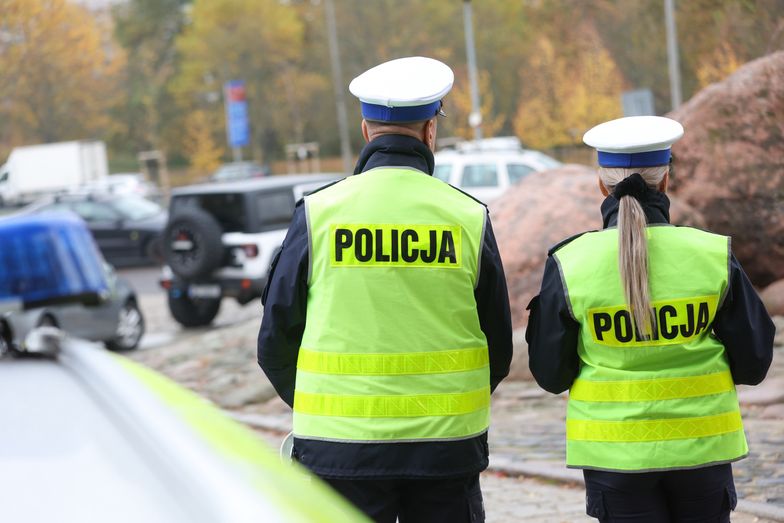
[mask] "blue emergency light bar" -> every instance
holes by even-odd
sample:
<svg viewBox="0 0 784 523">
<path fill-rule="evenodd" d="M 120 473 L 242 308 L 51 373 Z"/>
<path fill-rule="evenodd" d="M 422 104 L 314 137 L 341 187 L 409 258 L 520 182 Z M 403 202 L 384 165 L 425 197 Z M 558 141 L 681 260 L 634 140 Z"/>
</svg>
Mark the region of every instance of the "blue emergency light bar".
<svg viewBox="0 0 784 523">
<path fill-rule="evenodd" d="M 83 221 L 69 212 L 38 215 L 23 215 L 0 219 L 0 301 L 20 301 L 27 308 L 45 304 L 76 301 L 93 301 L 109 294 L 103 265 L 103 259 Z"/>
</svg>

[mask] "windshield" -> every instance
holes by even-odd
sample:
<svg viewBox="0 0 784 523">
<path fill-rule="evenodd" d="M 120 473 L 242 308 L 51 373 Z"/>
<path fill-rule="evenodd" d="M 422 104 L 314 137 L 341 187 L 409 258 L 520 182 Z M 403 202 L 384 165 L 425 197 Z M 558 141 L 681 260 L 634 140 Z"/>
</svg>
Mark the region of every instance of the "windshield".
<svg viewBox="0 0 784 523">
<path fill-rule="evenodd" d="M 244 194 L 230 193 L 189 194 L 177 196 L 172 199 L 170 207 L 170 214 L 175 215 L 189 208 L 199 208 L 211 215 L 220 225 L 224 232 L 255 232 L 250 229 L 246 215 L 245 199 Z"/>
<path fill-rule="evenodd" d="M 535 158 L 545 169 L 551 169 L 561 167 L 562 163 L 543 153 L 536 151 L 529 151 Z"/>
<path fill-rule="evenodd" d="M 440 180 L 448 183 L 449 182 L 452 169 L 452 164 L 441 164 L 434 167 L 433 176 L 434 177 Z"/>
<path fill-rule="evenodd" d="M 115 199 L 111 204 L 124 218 L 132 220 L 138 220 L 148 218 L 158 214 L 162 212 L 162 208 L 155 203 L 140 197 L 130 196 Z"/>
</svg>

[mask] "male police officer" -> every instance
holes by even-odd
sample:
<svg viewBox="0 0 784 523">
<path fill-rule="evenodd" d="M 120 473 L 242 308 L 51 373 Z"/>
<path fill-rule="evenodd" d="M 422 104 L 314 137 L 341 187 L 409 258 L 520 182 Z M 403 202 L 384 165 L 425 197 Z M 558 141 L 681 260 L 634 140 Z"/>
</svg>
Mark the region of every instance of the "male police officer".
<svg viewBox="0 0 784 523">
<path fill-rule="evenodd" d="M 455 77 L 448 66 L 430 58 L 410 57 L 384 63 L 353 79 L 349 90 L 362 101 L 362 132 L 366 141 L 353 176 L 307 196 L 299 202 L 281 252 L 273 265 L 263 299 L 265 310 L 258 343 L 258 362 L 282 398 L 294 409 L 294 457 L 377 521 L 466 523 L 484 520 L 478 473 L 487 467 L 490 393 L 508 373 L 512 353 L 510 312 L 503 269 L 485 206 L 432 176 L 438 113 Z"/>
</svg>

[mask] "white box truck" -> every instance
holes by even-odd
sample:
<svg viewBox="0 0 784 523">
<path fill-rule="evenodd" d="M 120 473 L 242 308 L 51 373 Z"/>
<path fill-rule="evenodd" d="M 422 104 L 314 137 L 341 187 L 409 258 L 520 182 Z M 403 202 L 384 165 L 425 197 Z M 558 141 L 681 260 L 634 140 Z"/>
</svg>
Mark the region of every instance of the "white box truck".
<svg viewBox="0 0 784 523">
<path fill-rule="evenodd" d="M 99 141 L 73 141 L 20 147 L 13 149 L 6 162 L 0 169 L 0 205 L 20 205 L 31 201 L 40 196 L 69 190 L 85 183 L 99 181 L 107 177 L 108 167 L 105 143 Z"/>
</svg>

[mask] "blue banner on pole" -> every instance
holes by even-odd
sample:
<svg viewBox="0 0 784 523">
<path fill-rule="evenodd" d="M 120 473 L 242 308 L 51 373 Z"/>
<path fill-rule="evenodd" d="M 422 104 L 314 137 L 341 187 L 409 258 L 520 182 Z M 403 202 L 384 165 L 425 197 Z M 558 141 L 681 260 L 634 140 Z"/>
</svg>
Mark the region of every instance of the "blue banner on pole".
<svg viewBox="0 0 784 523">
<path fill-rule="evenodd" d="M 245 84 L 243 80 L 233 80 L 224 83 L 224 93 L 226 120 L 227 137 L 229 146 L 233 148 L 248 146 L 250 143 L 250 133 Z"/>
</svg>

